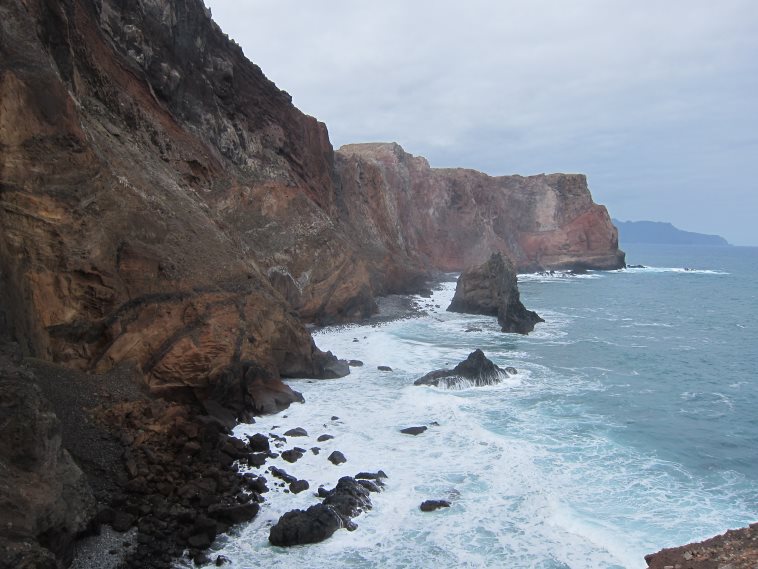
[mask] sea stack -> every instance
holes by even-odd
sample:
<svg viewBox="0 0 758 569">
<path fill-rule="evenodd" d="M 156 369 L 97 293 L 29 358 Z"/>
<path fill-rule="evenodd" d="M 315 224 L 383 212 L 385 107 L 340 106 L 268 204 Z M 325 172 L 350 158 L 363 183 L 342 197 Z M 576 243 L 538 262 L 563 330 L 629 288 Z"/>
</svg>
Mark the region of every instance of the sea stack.
<svg viewBox="0 0 758 569">
<path fill-rule="evenodd" d="M 515 269 L 511 260 L 499 253 L 494 253 L 486 263 L 466 270 L 458 279 L 454 298 L 447 310 L 453 312 L 490 315 L 496 315 L 503 332 L 511 332 L 527 334 L 534 329 L 535 324 L 544 321 L 536 312 L 526 309 L 520 300 Z"/>
</svg>

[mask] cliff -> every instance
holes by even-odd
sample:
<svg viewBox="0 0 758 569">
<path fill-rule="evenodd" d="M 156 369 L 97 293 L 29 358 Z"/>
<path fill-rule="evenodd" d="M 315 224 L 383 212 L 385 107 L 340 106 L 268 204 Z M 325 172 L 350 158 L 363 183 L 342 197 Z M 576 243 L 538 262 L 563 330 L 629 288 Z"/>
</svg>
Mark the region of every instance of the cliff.
<svg viewBox="0 0 758 569">
<path fill-rule="evenodd" d="M 518 270 L 524 272 L 546 269 L 615 269 L 624 265 L 624 255 L 618 248 L 618 236 L 605 208 L 593 202 L 585 176 L 578 174 L 561 174 L 494 177 L 469 169 L 433 169 L 423 157 L 413 156 L 394 143 L 344 145 L 337 153 L 336 165 L 340 183 L 338 201 L 356 239 L 376 257 L 391 256 L 396 259 L 412 259 L 413 264 L 445 271 L 459 271 L 487 260 L 493 252 L 501 252 L 514 260 Z"/>
</svg>

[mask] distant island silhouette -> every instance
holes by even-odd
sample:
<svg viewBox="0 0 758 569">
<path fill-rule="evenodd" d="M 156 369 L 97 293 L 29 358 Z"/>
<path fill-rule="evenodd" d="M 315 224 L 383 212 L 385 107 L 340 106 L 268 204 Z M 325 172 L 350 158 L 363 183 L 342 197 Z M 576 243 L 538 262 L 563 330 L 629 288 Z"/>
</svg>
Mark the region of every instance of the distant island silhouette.
<svg viewBox="0 0 758 569">
<path fill-rule="evenodd" d="M 703 245 L 730 246 L 727 240 L 718 235 L 705 234 L 681 230 L 670 223 L 666 222 L 640 221 L 620 221 L 613 218 L 612 223 L 619 229 L 619 241 L 622 247 L 626 243 L 668 244 L 677 245 Z"/>
</svg>

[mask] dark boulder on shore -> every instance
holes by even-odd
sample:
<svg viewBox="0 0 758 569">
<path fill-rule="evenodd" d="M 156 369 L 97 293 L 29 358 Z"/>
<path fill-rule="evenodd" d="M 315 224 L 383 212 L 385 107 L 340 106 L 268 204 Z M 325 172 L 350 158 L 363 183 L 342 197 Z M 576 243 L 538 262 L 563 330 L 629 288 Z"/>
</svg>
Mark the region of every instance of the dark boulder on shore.
<svg viewBox="0 0 758 569">
<path fill-rule="evenodd" d="M 453 312 L 490 315 L 496 316 L 503 332 L 511 332 L 527 334 L 534 329 L 535 324 L 545 321 L 535 312 L 526 309 L 521 302 L 517 284 L 517 273 L 511 261 L 499 253 L 494 253 L 487 262 L 477 267 L 468 269 L 459 277 L 454 298 L 447 310 Z"/>
<path fill-rule="evenodd" d="M 328 538 L 336 531 L 344 526 L 344 522 L 341 516 L 331 507 L 322 503 L 314 505 L 305 510 L 296 509 L 284 514 L 270 530 L 269 540 L 272 545 L 279 546 L 289 546 L 320 542 Z"/>
<path fill-rule="evenodd" d="M 318 494 L 324 501 L 305 510 L 296 509 L 284 514 L 270 530 L 269 541 L 275 546 L 289 546 L 320 542 L 331 536 L 337 529 L 345 528 L 352 532 L 358 526 L 350 519 L 371 509 L 370 492 L 380 491 L 378 486 L 372 483 L 367 485 L 365 480 L 356 480 L 351 477 L 345 476 L 340 479 L 334 489 L 330 490 L 319 488 Z"/>
<path fill-rule="evenodd" d="M 491 385 L 499 382 L 507 373 L 487 358 L 481 350 L 477 349 L 469 355 L 467 359 L 455 366 L 452 370 L 444 369 L 432 371 L 415 381 L 413 385 L 426 385 L 453 388 L 470 385 L 477 386 Z"/>
</svg>

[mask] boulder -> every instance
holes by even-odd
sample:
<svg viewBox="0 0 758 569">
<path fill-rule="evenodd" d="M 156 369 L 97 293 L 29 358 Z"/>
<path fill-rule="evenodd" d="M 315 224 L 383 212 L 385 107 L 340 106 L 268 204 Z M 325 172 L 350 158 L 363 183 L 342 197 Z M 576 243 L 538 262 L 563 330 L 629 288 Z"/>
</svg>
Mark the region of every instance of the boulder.
<svg viewBox="0 0 758 569">
<path fill-rule="evenodd" d="M 453 312 L 490 315 L 497 316 L 502 331 L 527 334 L 533 330 L 536 323 L 545 322 L 536 312 L 527 310 L 521 302 L 517 284 L 517 277 L 515 269 L 509 258 L 495 252 L 485 264 L 468 269 L 462 273 L 458 280 L 454 297 L 447 310 Z"/>
<path fill-rule="evenodd" d="M 308 434 L 306 430 L 301 427 L 297 427 L 297 428 L 290 429 L 284 433 L 284 436 L 293 437 L 303 437 L 308 436 Z"/>
<path fill-rule="evenodd" d="M 427 426 L 414 426 L 406 428 L 400 430 L 401 433 L 415 436 L 421 434 L 427 430 Z"/>
<path fill-rule="evenodd" d="M 327 491 L 323 503 L 332 507 L 341 515 L 348 518 L 352 518 L 372 508 L 371 500 L 369 495 L 370 491 L 358 481 L 350 476 L 341 477 L 334 489 Z"/>
<path fill-rule="evenodd" d="M 337 530 L 344 526 L 344 519 L 330 506 L 322 503 L 314 505 L 305 510 L 296 509 L 284 514 L 270 530 L 269 540 L 272 545 L 279 546 L 289 546 L 320 542 L 328 538 Z"/>
<path fill-rule="evenodd" d="M 339 451 L 334 451 L 329 455 L 328 460 L 335 465 L 339 465 L 345 463 L 347 460 L 343 453 Z"/>
<path fill-rule="evenodd" d="M 423 512 L 430 512 L 438 509 L 450 507 L 450 502 L 443 500 L 426 500 L 420 504 L 419 509 Z"/>
<path fill-rule="evenodd" d="M 477 386 L 491 385 L 499 382 L 506 372 L 489 360 L 479 348 L 469 355 L 467 359 L 457 365 L 452 369 L 443 369 L 430 372 L 415 381 L 413 385 L 426 385 L 453 388 L 472 385 Z"/>
</svg>

